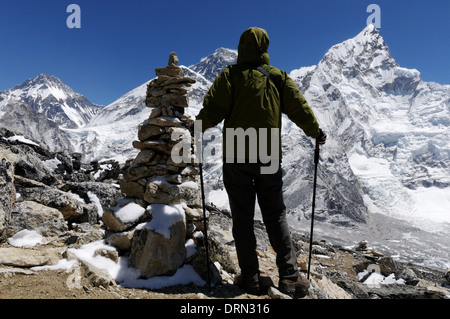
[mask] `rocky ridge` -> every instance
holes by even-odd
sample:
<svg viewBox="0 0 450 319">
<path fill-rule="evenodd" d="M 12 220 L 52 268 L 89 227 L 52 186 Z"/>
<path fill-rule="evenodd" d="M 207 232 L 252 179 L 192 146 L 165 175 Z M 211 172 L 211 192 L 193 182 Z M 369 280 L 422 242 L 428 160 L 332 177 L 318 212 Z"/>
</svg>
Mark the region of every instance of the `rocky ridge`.
<svg viewBox="0 0 450 319">
<path fill-rule="evenodd" d="M 275 288 L 278 282 L 274 253 L 269 244 L 262 223 L 255 220 L 255 229 L 258 240 L 258 252 L 262 275 L 272 278 L 273 286 L 265 296 L 248 295 L 232 284 L 237 264 L 231 232 L 231 221 L 229 212 L 220 210 L 210 203 L 207 207 L 209 215 L 209 230 L 212 246 L 220 249 L 220 254 L 213 254 L 212 261 L 218 261 L 218 255 L 230 257 L 215 264 L 216 279 L 212 294 L 206 286 L 176 286 L 156 290 L 123 288 L 105 271 L 76 256 L 72 251 L 90 243 L 107 240 L 112 234 L 102 219 L 108 209 L 125 198 L 118 185 L 119 181 L 130 166 L 121 166 L 114 162 L 85 164 L 79 161 L 79 154 L 53 153 L 42 144 L 17 132 L 2 129 L 0 139 L 0 204 L 0 231 L 2 238 L 0 246 L 0 276 L 1 298 L 24 298 L 131 299 L 140 298 L 159 299 L 176 298 L 200 299 L 231 298 L 245 299 L 292 298 L 281 293 Z M 430 298 L 449 298 L 449 274 L 423 267 L 398 262 L 371 249 L 367 242 L 362 242 L 350 248 L 337 246 L 325 241 L 314 241 L 313 246 L 311 285 L 307 299 L 352 299 L 387 298 L 391 299 Z M 306 272 L 309 243 L 308 236 L 293 232 L 293 238 L 298 254 L 298 262 L 301 270 Z M 17 247 L 10 244 L 11 238 L 25 231 L 35 231 L 44 238 L 40 243 L 31 247 Z M 117 248 L 112 250 L 99 250 L 95 253 L 116 262 L 122 250 Z M 64 262 L 72 262 L 73 266 L 66 268 L 57 266 Z M 369 278 L 383 278 L 383 285 Z M 79 285 L 70 284 L 77 280 Z"/>
</svg>

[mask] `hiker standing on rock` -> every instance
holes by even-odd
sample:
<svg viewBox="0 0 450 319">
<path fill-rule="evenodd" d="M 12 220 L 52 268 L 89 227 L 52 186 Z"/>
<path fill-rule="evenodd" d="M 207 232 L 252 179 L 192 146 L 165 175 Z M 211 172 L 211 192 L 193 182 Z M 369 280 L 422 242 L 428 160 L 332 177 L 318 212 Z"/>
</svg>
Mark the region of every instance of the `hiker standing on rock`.
<svg viewBox="0 0 450 319">
<path fill-rule="evenodd" d="M 293 81 L 286 73 L 270 65 L 268 51 L 269 39 L 267 33 L 264 29 L 253 27 L 246 30 L 240 37 L 237 64 L 225 68 L 217 77 L 204 99 L 203 107 L 195 120 L 201 120 L 202 132 L 224 121 L 223 134 L 223 180 L 229 199 L 233 223 L 233 234 L 241 273 L 238 285 L 249 293 L 260 294 L 259 267 L 256 252 L 256 240 L 253 226 L 256 195 L 271 245 L 277 254 L 276 261 L 279 272 L 279 288 L 283 293 L 303 292 L 309 288 L 309 281 L 298 271 L 296 254 L 291 239 L 286 219 L 286 214 L 282 191 L 281 148 L 281 118 L 283 113 L 309 136 L 318 139 L 321 144 L 325 144 L 326 136 L 321 129 L 311 109 Z"/>
</svg>

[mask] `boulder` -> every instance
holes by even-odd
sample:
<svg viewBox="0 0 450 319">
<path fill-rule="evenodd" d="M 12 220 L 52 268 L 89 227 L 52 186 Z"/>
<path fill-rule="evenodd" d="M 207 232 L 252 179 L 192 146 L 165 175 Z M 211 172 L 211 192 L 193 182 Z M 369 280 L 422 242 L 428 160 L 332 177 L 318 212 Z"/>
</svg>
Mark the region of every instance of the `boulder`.
<svg viewBox="0 0 450 319">
<path fill-rule="evenodd" d="M 326 277 L 322 276 L 315 280 L 311 277 L 312 288 L 310 288 L 310 295 L 315 295 L 319 299 L 353 299 L 352 295 L 350 294 Z"/>
<path fill-rule="evenodd" d="M 372 298 L 391 299 L 425 299 L 430 298 L 426 287 L 419 287 L 407 285 L 396 284 L 382 285 L 376 286 L 360 284 L 359 286 Z"/>
<path fill-rule="evenodd" d="M 132 164 L 134 166 L 142 165 L 147 164 L 151 162 L 155 155 L 155 152 L 152 150 L 143 150 L 139 152 L 139 153 L 133 161 Z"/>
<path fill-rule="evenodd" d="M 392 257 L 382 257 L 377 260 L 377 265 L 379 265 L 380 269 L 382 275 L 386 276 L 386 277 L 393 273 L 395 273 L 399 270 L 397 264 Z"/>
<path fill-rule="evenodd" d="M 405 268 L 398 272 L 398 277 L 404 280 L 407 285 L 412 285 L 414 286 L 418 284 L 420 280 L 412 269 L 405 267 Z"/>
<path fill-rule="evenodd" d="M 51 248 L 31 249 L 25 248 L 9 247 L 4 248 L 0 248 L 0 264 L 8 266 L 23 267 L 30 267 L 48 265 L 55 265 L 62 258 L 61 254 L 58 249 Z"/>
<path fill-rule="evenodd" d="M 100 287 L 108 288 L 108 286 L 116 285 L 116 282 L 114 280 L 106 270 L 102 269 L 99 268 L 88 262 L 84 260 L 79 260 L 80 263 L 83 268 L 85 276 L 89 279 L 93 286 L 98 287 L 102 286 Z"/>
<path fill-rule="evenodd" d="M 7 223 L 10 218 L 12 208 L 15 200 L 16 194 L 14 184 L 14 176 L 13 167 L 12 163 L 5 159 L 0 160 L 0 241 L 6 237 L 6 233 Z"/>
<path fill-rule="evenodd" d="M 155 118 L 151 118 L 146 121 L 147 125 L 153 125 L 161 127 L 181 127 L 181 122 L 178 118 L 174 117 L 159 117 Z"/>
<path fill-rule="evenodd" d="M 160 85 L 163 86 L 167 86 L 173 84 L 182 84 L 180 83 L 187 84 L 193 84 L 197 81 L 189 77 L 175 77 L 163 76 L 159 76 L 156 82 Z"/>
<path fill-rule="evenodd" d="M 16 163 L 15 168 L 15 174 L 18 175 L 41 182 L 47 185 L 51 185 L 56 183 L 57 179 L 53 174 L 42 162 L 38 157 L 30 153 L 31 154 L 26 154 L 22 156 L 20 160 Z"/>
<path fill-rule="evenodd" d="M 64 257 L 68 260 L 77 260 L 81 266 L 83 270 L 84 276 L 91 282 L 93 286 L 107 288 L 112 285 L 114 285 L 117 283 L 114 280 L 106 270 L 98 268 L 89 262 L 81 258 L 71 249 L 67 249 L 64 253 Z"/>
<path fill-rule="evenodd" d="M 176 77 L 181 77 L 183 76 L 183 72 L 182 69 L 176 66 L 170 66 L 172 67 L 160 68 L 156 68 L 155 71 L 156 75 L 158 76 L 165 75 L 163 76 Z"/>
<path fill-rule="evenodd" d="M 115 206 L 112 206 L 103 213 L 102 220 L 108 230 L 115 232 L 121 232 L 129 229 L 135 226 L 139 223 L 143 221 L 148 220 L 151 218 L 150 212 L 146 211 L 146 209 L 137 203 L 132 199 L 124 199 L 117 202 Z"/>
<path fill-rule="evenodd" d="M 151 138 L 158 136 L 165 132 L 164 129 L 159 126 L 158 126 L 151 124 L 145 124 L 145 123 L 139 126 L 138 134 L 138 137 L 140 141 L 144 141 Z"/>
<path fill-rule="evenodd" d="M 139 270 L 142 277 L 149 278 L 154 276 L 167 275 L 173 275 L 179 267 L 183 265 L 186 255 L 185 242 L 186 232 L 185 219 L 173 223 L 169 228 L 171 237 L 167 238 L 164 234 L 159 233 L 154 230 L 144 226 L 136 230 L 133 237 L 129 261 L 131 266 Z"/>
<path fill-rule="evenodd" d="M 144 199 L 149 203 L 161 203 L 170 205 L 175 204 L 185 203 L 189 206 L 201 206 L 201 201 L 200 194 L 197 183 L 193 182 L 188 182 L 180 184 L 174 184 L 170 183 L 163 177 L 159 178 L 154 178 L 146 185 L 146 189 L 144 195 Z"/>
<path fill-rule="evenodd" d="M 114 247 L 118 250 L 120 254 L 126 254 L 130 251 L 132 239 L 134 235 L 135 229 L 131 229 L 130 231 L 119 232 L 115 233 L 111 233 L 107 234 L 106 238 L 106 242 Z"/>
<path fill-rule="evenodd" d="M 136 181 L 143 178 L 150 177 L 156 175 L 162 175 L 166 174 L 167 171 L 165 166 L 159 165 L 155 165 L 153 166 L 134 166 L 129 168 L 125 171 L 123 175 L 123 179 L 128 182 L 132 181 Z"/>
<path fill-rule="evenodd" d="M 88 223 L 83 223 L 79 224 L 75 224 L 72 231 L 71 230 L 72 235 L 66 240 L 66 244 L 73 248 L 78 248 L 86 244 L 104 239 L 104 230 L 99 229 L 99 225 L 92 225 Z"/>
<path fill-rule="evenodd" d="M 178 66 L 179 59 L 178 58 L 176 54 L 176 52 L 171 52 L 169 56 L 168 67 L 174 67 Z"/>
<path fill-rule="evenodd" d="M 237 273 L 236 268 L 232 260 L 230 255 L 220 244 L 213 236 L 209 235 L 208 238 L 208 249 L 210 261 L 209 275 L 212 283 L 216 284 L 220 284 L 222 280 L 221 276 L 216 267 L 214 263 L 219 263 L 224 270 L 228 273 L 235 274 Z M 208 269 L 207 264 L 206 246 L 203 239 L 201 243 L 197 237 L 196 244 L 197 242 L 197 247 L 195 255 L 191 257 L 189 262 L 193 267 L 196 272 L 206 281 L 208 278 Z"/>
<path fill-rule="evenodd" d="M 67 150 L 63 150 L 63 151 L 56 153 L 56 157 L 55 157 L 59 162 L 56 167 L 54 172 L 62 175 L 66 173 L 71 174 L 72 174 L 74 170 L 72 157 Z"/>
<path fill-rule="evenodd" d="M 7 233 L 9 238 L 16 233 L 24 229 L 36 231 L 43 236 L 48 237 L 65 235 L 68 230 L 68 227 L 61 212 L 54 208 L 48 207 L 32 201 L 16 202 L 12 211 Z"/>
<path fill-rule="evenodd" d="M 154 141 L 148 140 L 143 142 L 139 141 L 133 141 L 132 143 L 133 147 L 138 149 L 142 151 L 143 150 L 151 150 L 162 153 L 167 155 L 171 155 L 171 148 L 163 141 Z"/>
<path fill-rule="evenodd" d="M 161 97 L 160 103 L 164 106 L 174 106 L 183 107 L 187 108 L 189 106 L 189 102 L 188 95 L 170 94 L 166 94 Z"/>
<path fill-rule="evenodd" d="M 145 180 L 133 181 L 128 182 L 128 181 L 121 180 L 119 183 L 121 192 L 125 194 L 129 197 L 140 199 L 144 199 L 145 185 Z"/>
<path fill-rule="evenodd" d="M 145 100 L 145 105 L 150 108 L 154 108 L 159 106 L 160 105 L 159 101 L 159 97 L 151 96 L 147 96 Z"/>
<path fill-rule="evenodd" d="M 75 198 L 66 192 L 64 192 L 54 188 L 45 186 L 46 187 L 20 187 L 20 194 L 22 199 L 28 201 L 34 201 L 49 207 L 55 208 L 61 212 L 65 220 L 72 222 L 87 222 L 94 224 L 97 222 L 98 216 L 97 212 L 98 210 L 95 204 L 85 204 Z"/>
<path fill-rule="evenodd" d="M 100 182 L 67 182 L 59 189 L 65 192 L 70 192 L 77 195 L 83 199 L 85 203 L 90 204 L 94 204 L 99 205 L 99 203 L 101 207 L 108 207 L 116 201 L 122 199 L 123 195 L 117 187 L 108 183 Z"/>
</svg>

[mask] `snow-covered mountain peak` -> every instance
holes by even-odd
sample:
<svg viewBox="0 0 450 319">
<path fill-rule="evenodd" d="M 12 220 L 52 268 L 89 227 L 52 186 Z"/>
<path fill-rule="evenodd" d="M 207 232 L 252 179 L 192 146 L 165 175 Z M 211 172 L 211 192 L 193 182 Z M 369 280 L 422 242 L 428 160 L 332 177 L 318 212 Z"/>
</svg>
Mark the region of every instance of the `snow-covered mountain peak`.
<svg viewBox="0 0 450 319">
<path fill-rule="evenodd" d="M 380 73 L 380 69 L 384 71 L 390 70 L 398 66 L 396 62 L 392 57 L 389 49 L 379 31 L 371 25 L 369 25 L 355 37 L 333 46 L 326 54 L 320 63 L 327 64 L 326 69 L 334 73 L 342 74 L 347 77 L 353 77 L 364 76 L 370 73 Z M 387 74 L 389 77 L 391 74 Z"/>
<path fill-rule="evenodd" d="M 36 112 L 43 115 L 60 126 L 70 128 L 83 127 L 98 111 L 102 107 L 92 103 L 85 97 L 66 85 L 58 78 L 54 76 L 45 74 L 41 74 L 33 78 L 29 79 L 13 88 L 0 93 L 0 98 L 11 103 L 23 102 Z"/>
<path fill-rule="evenodd" d="M 58 78 L 55 76 L 43 73 L 41 74 L 40 74 L 34 78 L 29 79 L 25 81 L 22 85 L 30 86 L 33 85 L 40 83 L 56 83 L 62 85 L 63 85 L 62 81 Z"/>
<path fill-rule="evenodd" d="M 383 94 L 387 92 L 393 93 L 412 94 L 421 81 L 420 71 L 400 67 L 391 55 L 390 51 L 381 34 L 373 25 L 369 25 L 354 37 L 331 47 L 317 66 L 295 70 L 290 73 L 302 91 L 309 91 L 314 96 L 322 96 L 326 90 L 333 100 L 337 100 L 344 93 L 358 97 L 358 101 L 371 99 L 375 102 Z"/>
<path fill-rule="evenodd" d="M 51 75 L 43 73 L 41 74 L 40 74 L 34 78 L 28 79 L 28 80 L 24 82 L 24 84 L 27 83 L 27 85 L 31 85 L 33 83 L 55 83 L 59 85 L 67 87 L 69 90 L 73 90 L 72 89 L 65 85 L 63 83 L 58 77 Z"/>
<path fill-rule="evenodd" d="M 366 27 L 358 34 L 354 37 L 347 40 L 332 47 L 333 48 L 342 46 L 347 47 L 359 47 L 365 51 L 369 53 L 375 51 L 385 51 L 390 56 L 389 49 L 384 40 L 380 31 L 371 24 Z"/>
<path fill-rule="evenodd" d="M 220 57 L 226 61 L 230 63 L 235 63 L 237 56 L 237 50 L 230 49 L 221 47 L 222 48 L 219 48 L 214 52 L 212 56 L 215 57 Z"/>
<path fill-rule="evenodd" d="M 373 24 L 370 24 L 366 26 L 355 38 L 363 38 L 363 37 L 368 39 L 373 38 L 377 38 L 381 37 L 381 33 L 380 32 Z"/>
<path fill-rule="evenodd" d="M 212 82 L 223 69 L 227 66 L 231 64 L 235 64 L 237 60 L 237 50 L 235 50 L 224 48 L 219 48 L 211 55 L 205 58 L 201 59 L 200 63 L 189 67 L 192 70 L 202 75 L 208 80 Z"/>
<path fill-rule="evenodd" d="M 21 84 L 15 87 L 11 91 L 11 93 L 18 97 L 21 97 L 25 95 L 36 98 L 44 99 L 52 95 L 56 100 L 65 99 L 69 97 L 73 97 L 77 94 L 71 88 L 64 84 L 62 82 L 60 79 L 54 76 L 45 74 L 41 74 L 36 77 L 27 80 Z"/>
</svg>

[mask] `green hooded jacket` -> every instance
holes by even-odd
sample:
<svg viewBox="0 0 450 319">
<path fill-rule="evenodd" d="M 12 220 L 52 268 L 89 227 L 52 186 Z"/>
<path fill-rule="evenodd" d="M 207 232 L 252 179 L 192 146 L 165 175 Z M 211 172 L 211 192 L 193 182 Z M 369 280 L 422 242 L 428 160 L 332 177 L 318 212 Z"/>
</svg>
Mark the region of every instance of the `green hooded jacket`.
<svg viewBox="0 0 450 319">
<path fill-rule="evenodd" d="M 261 129 L 266 129 L 267 136 L 271 136 L 272 128 L 277 130 L 279 134 L 275 136 L 278 144 L 272 144 L 272 140 L 268 137 L 265 152 L 268 156 L 273 155 L 271 145 L 279 145 L 278 156 L 281 160 L 281 118 L 283 113 L 309 136 L 315 138 L 319 137 L 319 125 L 310 107 L 294 82 L 286 73 L 270 65 L 268 50 L 269 42 L 268 34 L 264 29 L 252 27 L 246 30 L 241 36 L 239 43 L 237 64 L 229 66 L 222 71 L 215 80 L 204 99 L 203 106 L 195 120 L 202 120 L 202 128 L 203 132 L 208 129 L 215 126 L 224 120 L 223 133 L 223 158 L 238 158 L 240 145 L 237 136 L 234 141 L 236 145 L 232 154 L 227 146 L 227 128 L 233 129 L 238 133 L 238 128 L 242 128 L 247 135 L 245 150 L 245 158 L 249 159 L 253 153 L 253 145 L 257 147 L 257 154 L 261 153 Z M 256 69 L 260 66 L 270 73 L 272 80 Z M 258 142 L 252 139 L 256 130 Z"/>
</svg>

